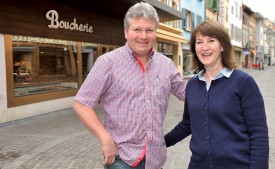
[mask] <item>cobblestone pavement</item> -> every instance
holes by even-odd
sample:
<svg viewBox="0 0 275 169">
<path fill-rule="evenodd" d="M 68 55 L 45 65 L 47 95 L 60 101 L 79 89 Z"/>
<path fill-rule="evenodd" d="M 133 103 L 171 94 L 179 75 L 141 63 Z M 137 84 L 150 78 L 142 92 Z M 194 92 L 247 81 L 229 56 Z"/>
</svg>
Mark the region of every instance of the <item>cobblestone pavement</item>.
<svg viewBox="0 0 275 169">
<path fill-rule="evenodd" d="M 103 169 L 102 163 L 101 148 L 99 143 L 95 137 L 89 133 L 76 116 L 72 109 L 66 109 L 64 110 L 50 113 L 43 115 L 21 120 L 15 122 L 0 124 L 0 169 Z M 274 124 L 275 118 L 274 110 L 275 110 L 275 66 L 268 67 L 264 70 L 242 69 L 254 77 L 260 88 L 264 97 L 268 121 L 270 141 L 270 169 L 275 168 L 275 128 Z M 168 157 L 164 169 L 186 169 L 191 154 L 189 150 L 189 137 L 176 145 L 168 149 Z M 165 132 L 169 131 L 181 120 L 183 108 L 183 102 L 178 101 L 175 97 L 171 95 L 167 114 L 165 120 Z M 97 109 L 99 117 L 102 121 L 102 110 L 99 104 L 96 109 Z"/>
</svg>

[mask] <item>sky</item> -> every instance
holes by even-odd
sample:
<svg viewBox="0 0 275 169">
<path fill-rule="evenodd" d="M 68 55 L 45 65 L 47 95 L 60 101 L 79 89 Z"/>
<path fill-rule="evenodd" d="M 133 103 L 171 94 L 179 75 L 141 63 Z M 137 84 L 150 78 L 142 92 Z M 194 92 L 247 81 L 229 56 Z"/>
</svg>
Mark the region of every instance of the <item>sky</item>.
<svg viewBox="0 0 275 169">
<path fill-rule="evenodd" d="M 273 0 L 243 0 L 243 4 L 244 4 L 249 7 L 250 7 L 251 10 L 255 12 L 258 12 L 263 16 L 271 20 L 272 21 L 274 21 L 275 19 L 275 1 Z"/>
</svg>

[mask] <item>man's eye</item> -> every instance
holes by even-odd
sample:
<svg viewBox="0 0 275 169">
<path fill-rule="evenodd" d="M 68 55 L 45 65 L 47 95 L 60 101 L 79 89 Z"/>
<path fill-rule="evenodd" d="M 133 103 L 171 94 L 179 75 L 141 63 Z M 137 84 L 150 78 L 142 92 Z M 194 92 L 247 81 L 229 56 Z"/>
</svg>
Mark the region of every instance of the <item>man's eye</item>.
<svg viewBox="0 0 275 169">
<path fill-rule="evenodd" d="M 145 31 L 147 32 L 145 33 L 152 33 L 154 31 L 150 29 L 149 29 Z"/>
<path fill-rule="evenodd" d="M 134 29 L 134 32 L 139 33 L 143 30 L 140 29 Z"/>
</svg>

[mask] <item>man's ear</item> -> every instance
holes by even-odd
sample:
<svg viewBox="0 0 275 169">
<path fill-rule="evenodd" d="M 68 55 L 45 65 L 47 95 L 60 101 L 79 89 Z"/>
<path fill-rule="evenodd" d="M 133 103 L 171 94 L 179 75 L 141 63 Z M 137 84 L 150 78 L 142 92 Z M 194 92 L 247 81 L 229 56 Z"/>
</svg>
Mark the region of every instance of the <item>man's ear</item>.
<svg viewBox="0 0 275 169">
<path fill-rule="evenodd" d="M 128 29 L 124 29 L 124 36 L 126 40 L 127 38 Z"/>
</svg>

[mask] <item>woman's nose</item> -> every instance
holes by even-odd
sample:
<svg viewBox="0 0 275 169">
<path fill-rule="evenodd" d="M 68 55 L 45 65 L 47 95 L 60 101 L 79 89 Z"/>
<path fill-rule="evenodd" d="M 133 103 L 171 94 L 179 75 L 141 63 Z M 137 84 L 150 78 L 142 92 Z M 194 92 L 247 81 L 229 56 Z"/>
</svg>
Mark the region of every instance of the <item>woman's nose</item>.
<svg viewBox="0 0 275 169">
<path fill-rule="evenodd" d="M 209 47 L 207 43 L 208 42 L 203 42 L 202 47 L 203 50 L 207 50 Z"/>
</svg>

